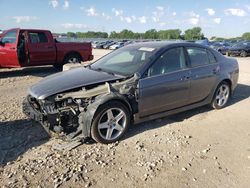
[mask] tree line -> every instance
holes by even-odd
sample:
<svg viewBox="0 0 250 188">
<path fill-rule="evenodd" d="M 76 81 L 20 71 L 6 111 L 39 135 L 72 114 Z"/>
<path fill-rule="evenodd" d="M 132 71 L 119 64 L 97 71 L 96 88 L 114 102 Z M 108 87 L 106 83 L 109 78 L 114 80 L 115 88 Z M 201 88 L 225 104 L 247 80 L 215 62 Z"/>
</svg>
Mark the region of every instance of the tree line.
<svg viewBox="0 0 250 188">
<path fill-rule="evenodd" d="M 158 31 L 154 29 L 147 30 L 147 31 L 143 33 L 136 32 L 130 31 L 132 30 L 125 29 L 120 32 L 113 31 L 109 34 L 106 32 L 96 32 L 92 31 L 84 32 L 75 32 L 77 33 L 72 32 L 68 32 L 67 35 L 68 37 L 81 38 L 102 38 L 123 39 L 161 39 L 170 40 L 174 39 L 193 40 L 197 40 L 204 39 L 204 35 L 200 27 L 195 27 L 185 31 L 183 35 L 181 29 L 158 30 L 160 31 Z"/>
<path fill-rule="evenodd" d="M 211 40 L 219 41 L 230 40 L 250 40 L 250 32 L 246 32 L 241 35 L 243 36 L 233 38 L 229 38 L 228 40 L 228 38 L 218 37 L 215 36 L 211 37 Z"/>
<path fill-rule="evenodd" d="M 158 32 L 156 29 L 152 29 L 148 30 L 147 31 L 142 33 L 136 32 L 130 31 L 132 30 L 125 29 L 120 32 L 113 31 L 109 34 L 106 32 L 96 32 L 92 31 L 84 32 L 68 32 L 67 35 L 68 37 L 79 38 L 101 38 L 122 39 L 150 39 L 171 40 L 175 40 L 177 39 L 194 41 L 195 40 L 200 40 L 205 38 L 204 34 L 202 33 L 202 29 L 199 27 L 193 27 L 195 28 L 188 29 L 184 31 L 184 33 L 179 29 L 159 30 Z M 230 40 L 239 40 L 239 39 L 250 40 L 250 32 L 245 32 L 241 37 L 231 38 Z M 213 36 L 215 37 L 211 37 L 211 40 L 215 40 L 220 41 L 225 40 L 229 40 L 224 38 Z"/>
</svg>

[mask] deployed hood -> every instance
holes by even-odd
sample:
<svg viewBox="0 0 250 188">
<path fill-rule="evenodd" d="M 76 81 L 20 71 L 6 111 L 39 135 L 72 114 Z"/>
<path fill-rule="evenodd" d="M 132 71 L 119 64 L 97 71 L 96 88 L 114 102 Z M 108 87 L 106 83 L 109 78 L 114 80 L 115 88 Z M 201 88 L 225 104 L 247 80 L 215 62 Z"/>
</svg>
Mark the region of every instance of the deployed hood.
<svg viewBox="0 0 250 188">
<path fill-rule="evenodd" d="M 92 70 L 88 68 L 81 67 L 79 68 L 71 69 L 71 70 L 54 74 L 45 78 L 36 84 L 30 87 L 29 90 L 29 94 L 38 99 L 44 99 L 49 96 L 69 90 L 76 88 L 87 86 L 89 85 L 101 83 L 119 79 L 124 77 L 120 76 L 114 75 L 104 72 Z"/>
</svg>

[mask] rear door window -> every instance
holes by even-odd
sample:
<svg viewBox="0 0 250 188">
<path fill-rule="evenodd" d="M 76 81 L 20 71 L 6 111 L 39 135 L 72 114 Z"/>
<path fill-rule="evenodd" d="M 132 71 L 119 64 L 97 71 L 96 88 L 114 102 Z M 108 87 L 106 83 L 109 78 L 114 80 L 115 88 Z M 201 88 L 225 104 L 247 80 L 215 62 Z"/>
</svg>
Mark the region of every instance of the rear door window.
<svg viewBox="0 0 250 188">
<path fill-rule="evenodd" d="M 207 51 L 210 64 L 211 63 L 217 63 L 217 61 L 214 55 L 213 54 L 213 53 L 208 50 Z"/>
<path fill-rule="evenodd" d="M 187 51 L 191 62 L 191 66 L 194 67 L 202 66 L 205 65 L 210 64 L 210 62 L 207 52 L 207 50 L 202 48 L 194 47 L 187 47 Z"/>
<path fill-rule="evenodd" d="M 34 44 L 39 43 L 48 43 L 48 39 L 45 33 L 43 32 L 29 32 L 29 37 L 30 43 Z"/>
</svg>

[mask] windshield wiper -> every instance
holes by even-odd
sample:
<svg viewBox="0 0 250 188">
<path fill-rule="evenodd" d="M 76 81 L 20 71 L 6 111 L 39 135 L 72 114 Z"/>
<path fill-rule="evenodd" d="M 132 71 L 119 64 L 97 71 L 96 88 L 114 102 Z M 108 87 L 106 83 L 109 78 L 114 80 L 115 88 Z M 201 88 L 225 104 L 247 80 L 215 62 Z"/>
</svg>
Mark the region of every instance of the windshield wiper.
<svg viewBox="0 0 250 188">
<path fill-rule="evenodd" d="M 99 72 L 103 72 L 113 75 L 115 75 L 115 73 L 104 70 L 101 68 L 94 68 L 88 67 L 91 69 Z"/>
</svg>

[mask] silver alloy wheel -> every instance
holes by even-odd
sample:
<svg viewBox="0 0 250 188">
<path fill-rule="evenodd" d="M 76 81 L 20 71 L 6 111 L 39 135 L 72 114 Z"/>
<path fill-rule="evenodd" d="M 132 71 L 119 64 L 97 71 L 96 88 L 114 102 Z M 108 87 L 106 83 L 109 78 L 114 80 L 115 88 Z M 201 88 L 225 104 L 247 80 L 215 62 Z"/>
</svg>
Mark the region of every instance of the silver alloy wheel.
<svg viewBox="0 0 250 188">
<path fill-rule="evenodd" d="M 227 102 L 229 98 L 230 92 L 229 86 L 226 84 L 222 84 L 217 91 L 216 96 L 216 102 L 219 107 L 220 107 L 224 106 Z"/>
<path fill-rule="evenodd" d="M 126 115 L 124 111 L 122 109 L 118 108 L 110 108 L 103 113 L 98 123 L 98 130 L 99 134 L 103 139 L 108 140 L 113 140 L 115 139 L 124 132 L 126 124 Z"/>
<path fill-rule="evenodd" d="M 75 57 L 71 57 L 68 61 L 68 63 L 80 63 L 79 59 Z"/>
</svg>

